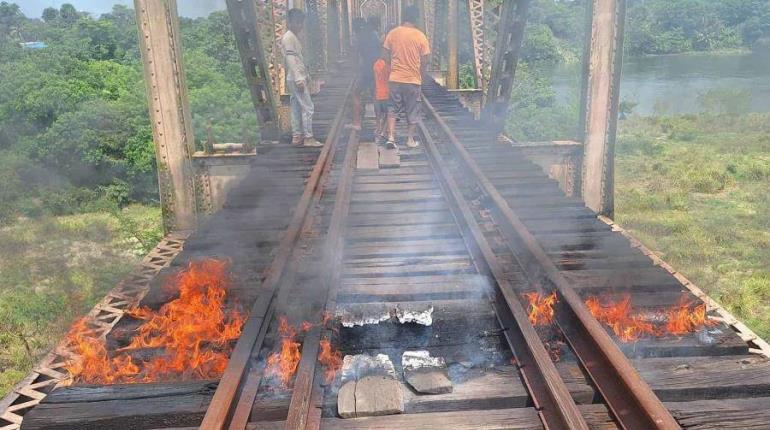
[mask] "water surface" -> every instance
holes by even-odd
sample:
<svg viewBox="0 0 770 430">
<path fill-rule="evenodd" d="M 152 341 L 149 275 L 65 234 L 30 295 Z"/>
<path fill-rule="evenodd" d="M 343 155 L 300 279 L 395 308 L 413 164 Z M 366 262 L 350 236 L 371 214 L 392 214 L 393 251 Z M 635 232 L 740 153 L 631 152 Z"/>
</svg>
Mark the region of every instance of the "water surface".
<svg viewBox="0 0 770 430">
<path fill-rule="evenodd" d="M 625 59 L 621 88 L 621 100 L 636 103 L 635 112 L 643 115 L 681 113 L 695 113 L 703 111 L 703 107 L 700 102 L 701 95 L 711 90 L 740 94 L 742 90 L 749 99 L 746 103 L 749 110 L 755 112 L 770 112 L 770 53 L 764 53 L 697 55 L 676 55 Z M 554 86 L 561 101 L 568 102 L 576 99 L 580 68 L 575 66 L 565 66 L 557 69 L 554 73 Z"/>
</svg>

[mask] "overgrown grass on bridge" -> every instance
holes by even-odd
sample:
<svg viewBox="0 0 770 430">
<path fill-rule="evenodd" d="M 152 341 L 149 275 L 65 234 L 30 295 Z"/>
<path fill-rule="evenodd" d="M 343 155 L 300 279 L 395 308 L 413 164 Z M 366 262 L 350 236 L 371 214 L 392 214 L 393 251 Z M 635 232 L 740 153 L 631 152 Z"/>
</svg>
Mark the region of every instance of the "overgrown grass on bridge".
<svg viewBox="0 0 770 430">
<path fill-rule="evenodd" d="M 703 114 L 662 118 L 632 118 L 623 122 L 618 142 L 616 172 L 617 178 L 616 219 L 671 264 L 729 309 L 766 339 L 770 337 L 770 234 L 770 114 L 722 115 Z"/>
</svg>

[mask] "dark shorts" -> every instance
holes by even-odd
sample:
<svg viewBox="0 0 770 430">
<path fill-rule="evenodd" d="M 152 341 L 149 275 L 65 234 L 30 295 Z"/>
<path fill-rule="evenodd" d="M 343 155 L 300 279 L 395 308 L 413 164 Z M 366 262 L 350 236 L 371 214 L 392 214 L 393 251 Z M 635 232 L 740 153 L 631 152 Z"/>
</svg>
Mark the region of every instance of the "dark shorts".
<svg viewBox="0 0 770 430">
<path fill-rule="evenodd" d="M 389 82 L 390 100 L 390 112 L 396 115 L 405 115 L 408 124 L 416 124 L 420 122 L 422 118 L 421 107 L 421 85 L 404 83 Z"/>
<path fill-rule="evenodd" d="M 356 85 L 355 84 L 355 89 L 360 92 L 365 92 L 370 93 L 374 91 L 374 81 L 372 80 L 366 80 L 358 79 Z"/>
<path fill-rule="evenodd" d="M 375 116 L 378 118 L 385 116 L 389 113 L 389 108 L 390 104 L 388 100 L 377 100 L 374 102 Z"/>
</svg>

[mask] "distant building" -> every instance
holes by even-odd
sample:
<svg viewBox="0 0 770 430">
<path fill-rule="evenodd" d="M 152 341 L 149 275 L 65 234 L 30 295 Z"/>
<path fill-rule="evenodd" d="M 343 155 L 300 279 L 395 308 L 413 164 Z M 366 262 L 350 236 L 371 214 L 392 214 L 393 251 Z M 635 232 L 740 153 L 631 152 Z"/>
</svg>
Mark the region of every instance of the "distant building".
<svg viewBox="0 0 770 430">
<path fill-rule="evenodd" d="M 21 46 L 26 49 L 42 49 L 47 47 L 47 44 L 43 42 L 39 41 L 36 41 L 32 42 L 24 42 L 20 43 Z"/>
</svg>

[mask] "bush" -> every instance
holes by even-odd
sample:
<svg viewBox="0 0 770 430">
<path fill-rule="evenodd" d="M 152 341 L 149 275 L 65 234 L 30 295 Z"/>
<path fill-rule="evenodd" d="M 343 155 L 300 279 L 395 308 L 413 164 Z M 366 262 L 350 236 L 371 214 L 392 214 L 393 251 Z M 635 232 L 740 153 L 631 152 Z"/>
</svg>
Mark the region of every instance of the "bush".
<svg viewBox="0 0 770 430">
<path fill-rule="evenodd" d="M 506 134 L 516 140 L 523 141 L 533 141 L 574 139 L 577 134 L 577 122 L 578 115 L 577 104 L 563 105 L 558 103 L 554 90 L 547 72 L 539 70 L 526 63 L 522 63 L 516 71 L 516 84 L 512 93 L 511 106 L 505 130 Z"/>
<path fill-rule="evenodd" d="M 725 87 L 711 89 L 703 93 L 698 96 L 698 101 L 704 113 L 738 115 L 748 113 L 750 109 L 750 104 L 752 97 L 751 91 L 745 88 Z"/>
</svg>

